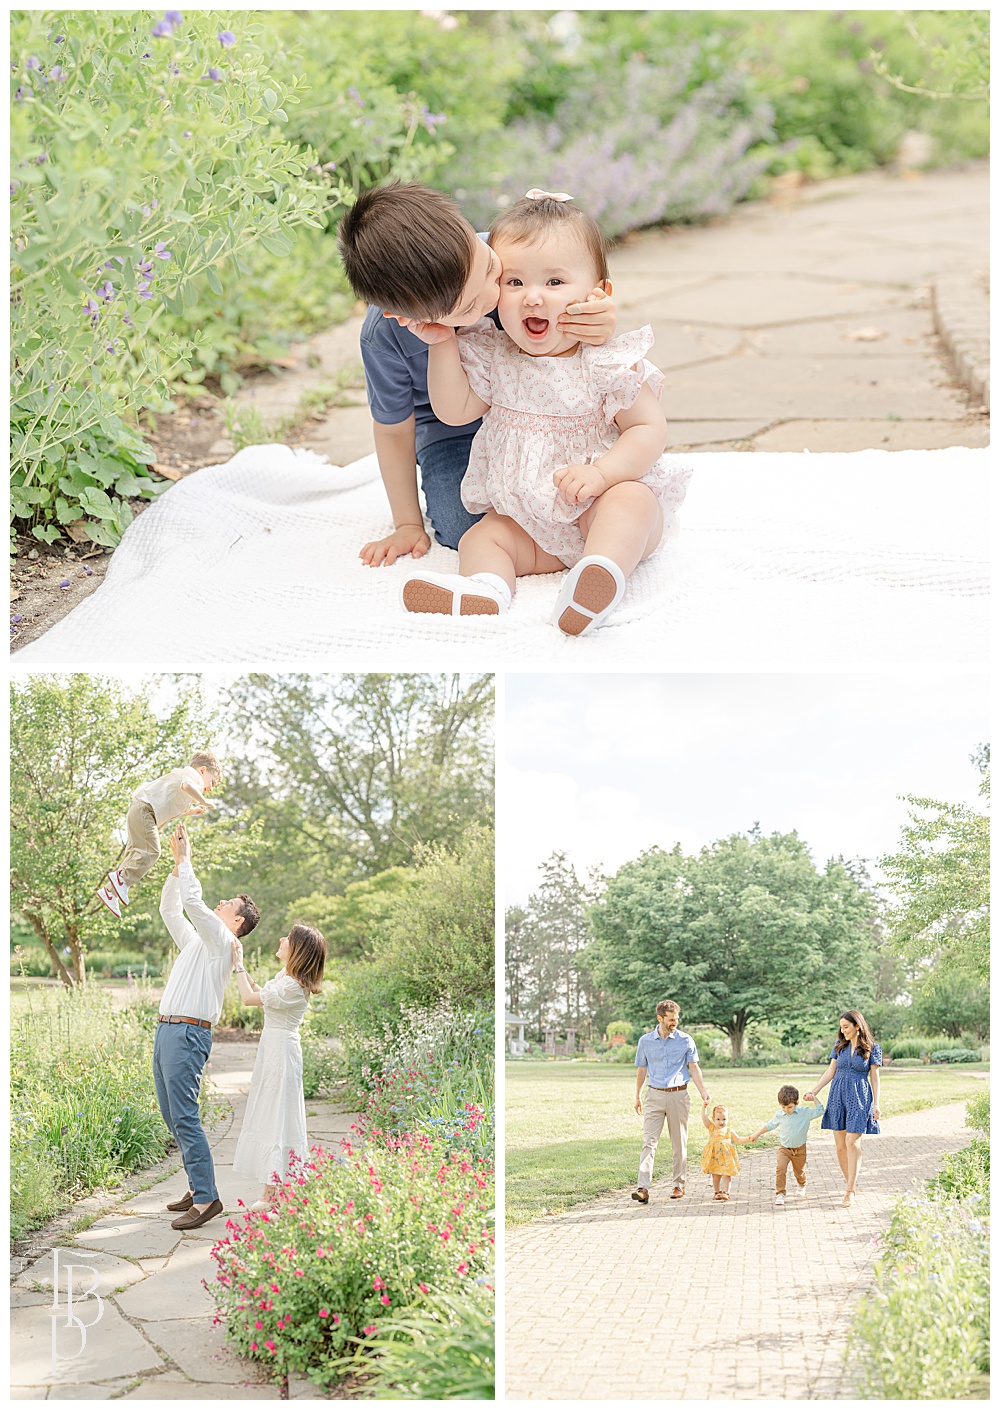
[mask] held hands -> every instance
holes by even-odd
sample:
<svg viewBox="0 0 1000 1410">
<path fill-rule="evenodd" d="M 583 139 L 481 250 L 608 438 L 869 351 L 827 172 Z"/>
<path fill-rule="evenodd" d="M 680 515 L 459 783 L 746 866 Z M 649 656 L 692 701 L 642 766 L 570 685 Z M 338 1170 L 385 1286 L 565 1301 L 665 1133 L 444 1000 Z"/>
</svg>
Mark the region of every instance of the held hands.
<svg viewBox="0 0 1000 1410">
<path fill-rule="evenodd" d="M 445 342 L 452 338 L 456 337 L 456 331 L 454 327 L 434 322 L 426 322 L 383 312 L 383 317 L 394 319 L 401 327 L 406 328 L 428 345 Z"/>
<path fill-rule="evenodd" d="M 607 292 L 599 287 L 591 291 L 585 302 L 568 305 L 566 311 L 557 319 L 557 328 L 563 333 L 591 346 L 601 346 L 614 335 L 617 322 L 616 311 L 611 297 L 612 287 L 609 280 Z"/>
<path fill-rule="evenodd" d="M 561 498 L 569 504 L 576 504 L 604 494 L 608 488 L 608 482 L 599 467 L 595 464 L 588 465 L 567 465 L 553 473 L 553 481 Z"/>
<path fill-rule="evenodd" d="M 415 559 L 425 556 L 430 547 L 430 539 L 422 526 L 413 525 L 401 525 L 383 539 L 371 542 L 363 546 L 358 556 L 367 567 L 390 566 L 399 558 L 409 554 Z"/>
</svg>

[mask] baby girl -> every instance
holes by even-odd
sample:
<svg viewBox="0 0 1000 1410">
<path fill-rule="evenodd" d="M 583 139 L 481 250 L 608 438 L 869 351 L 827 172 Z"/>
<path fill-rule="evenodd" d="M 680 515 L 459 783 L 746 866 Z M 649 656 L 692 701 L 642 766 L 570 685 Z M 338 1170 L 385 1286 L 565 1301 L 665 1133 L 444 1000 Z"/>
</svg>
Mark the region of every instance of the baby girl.
<svg viewBox="0 0 1000 1410">
<path fill-rule="evenodd" d="M 665 517 L 682 503 L 691 471 L 669 466 L 663 457 L 668 431 L 658 400 L 664 377 L 645 357 L 654 342 L 649 327 L 614 338 L 598 348 L 584 345 L 557 329 L 557 318 L 569 305 L 584 302 L 595 286 L 610 293 L 605 242 L 598 225 L 564 195 L 532 191 L 493 222 L 489 240 L 502 265 L 498 313 L 501 329 L 487 318 L 464 330 L 428 323 L 413 329 L 428 343 L 428 390 L 435 415 L 446 424 L 461 425 L 483 416 L 460 493 L 468 511 L 485 514 L 459 542 L 459 574 L 413 571 L 401 589 L 406 610 L 457 616 L 499 614 L 509 608 L 517 577 L 570 569 L 559 593 L 553 620 L 566 635 L 582 635 L 602 623 L 624 595 L 627 577 L 661 544 Z"/>
</svg>

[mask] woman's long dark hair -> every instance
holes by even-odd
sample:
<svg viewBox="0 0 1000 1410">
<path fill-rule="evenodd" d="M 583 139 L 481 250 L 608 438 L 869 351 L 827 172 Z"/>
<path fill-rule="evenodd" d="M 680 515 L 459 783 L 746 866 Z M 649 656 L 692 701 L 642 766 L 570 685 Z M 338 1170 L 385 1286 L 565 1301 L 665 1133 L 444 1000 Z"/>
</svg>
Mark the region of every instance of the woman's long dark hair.
<svg viewBox="0 0 1000 1410">
<path fill-rule="evenodd" d="M 857 1027 L 856 1051 L 867 1061 L 870 1057 L 874 1043 L 873 1034 L 862 1014 L 856 1010 L 849 1010 L 841 1013 L 840 1018 L 846 1019 Z M 839 1055 L 845 1047 L 850 1046 L 850 1041 L 843 1034 L 838 1025 L 838 1033 L 835 1048 L 835 1054 Z"/>
<path fill-rule="evenodd" d="M 327 944 L 319 929 L 297 921 L 288 932 L 289 954 L 285 964 L 286 973 L 312 994 L 320 992 L 327 954 Z"/>
</svg>

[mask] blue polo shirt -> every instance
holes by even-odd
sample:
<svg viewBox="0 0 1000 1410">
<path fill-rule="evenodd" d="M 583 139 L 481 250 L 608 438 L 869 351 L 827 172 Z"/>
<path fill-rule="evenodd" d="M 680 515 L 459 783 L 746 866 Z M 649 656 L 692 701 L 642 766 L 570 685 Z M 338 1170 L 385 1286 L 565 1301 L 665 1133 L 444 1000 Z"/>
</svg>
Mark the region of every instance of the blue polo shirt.
<svg viewBox="0 0 1000 1410">
<path fill-rule="evenodd" d="M 676 1087 L 689 1082 L 690 1078 L 688 1063 L 698 1063 L 698 1054 L 693 1038 L 678 1028 L 667 1038 L 661 1038 L 658 1028 L 641 1036 L 636 1049 L 635 1066 L 646 1068 L 649 1085 L 660 1088 Z"/>
<path fill-rule="evenodd" d="M 443 439 L 474 435 L 481 425 L 480 418 L 461 426 L 446 425 L 433 414 L 427 389 L 427 345 L 408 329 L 401 327 L 394 319 L 384 318 L 382 309 L 370 305 L 361 331 L 360 344 L 368 401 L 373 420 L 384 425 L 396 425 L 414 415 L 417 456 L 423 447 Z M 496 312 L 491 317 L 498 323 Z"/>
</svg>

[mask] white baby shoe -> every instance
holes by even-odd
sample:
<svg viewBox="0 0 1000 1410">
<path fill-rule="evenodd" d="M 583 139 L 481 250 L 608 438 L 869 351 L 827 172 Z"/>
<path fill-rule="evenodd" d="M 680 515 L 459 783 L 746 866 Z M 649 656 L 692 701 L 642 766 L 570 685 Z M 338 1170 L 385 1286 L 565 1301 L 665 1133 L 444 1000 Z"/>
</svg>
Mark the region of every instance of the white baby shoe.
<svg viewBox="0 0 1000 1410">
<path fill-rule="evenodd" d="M 552 621 L 566 634 L 576 636 L 584 635 L 602 623 L 621 600 L 625 592 L 626 580 L 622 569 L 613 561 L 601 555 L 589 555 L 581 559 L 567 574 L 557 599 Z"/>
<path fill-rule="evenodd" d="M 509 607 L 509 597 L 491 582 L 455 574 L 441 574 L 424 570 L 412 573 L 401 587 L 401 601 L 404 609 L 412 613 L 430 613 L 451 616 L 498 615 Z"/>
</svg>

